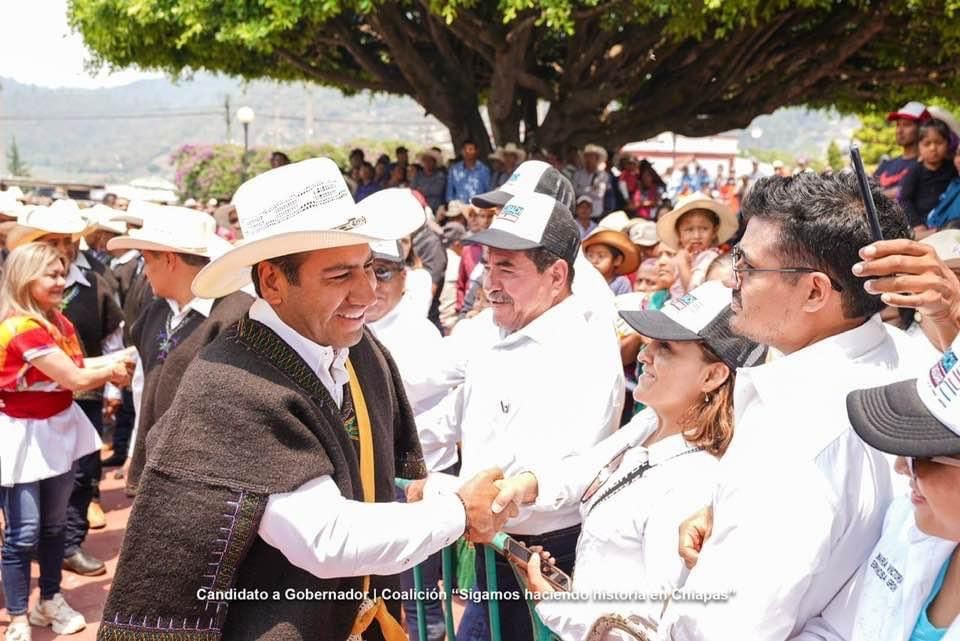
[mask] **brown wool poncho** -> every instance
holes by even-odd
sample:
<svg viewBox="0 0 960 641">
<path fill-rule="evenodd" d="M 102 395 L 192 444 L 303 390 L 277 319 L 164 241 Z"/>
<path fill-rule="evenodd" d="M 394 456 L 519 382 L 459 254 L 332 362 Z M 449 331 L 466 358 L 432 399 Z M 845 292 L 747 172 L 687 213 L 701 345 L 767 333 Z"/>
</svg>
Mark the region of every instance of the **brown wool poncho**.
<svg viewBox="0 0 960 641">
<path fill-rule="evenodd" d="M 319 476 L 330 475 L 346 498 L 362 500 L 358 453 L 346 432 L 337 406 L 304 360 L 268 328 L 246 316 L 207 346 L 190 366 L 170 408 L 157 423 L 98 636 L 99 641 L 253 640 L 344 641 L 357 613 L 358 600 L 315 599 L 299 601 L 285 599 L 286 590 L 347 591 L 361 588 L 361 578 L 320 579 L 290 564 L 280 551 L 258 539 L 258 525 L 269 495 L 288 492 Z M 360 343 L 350 349 L 350 357 L 365 394 L 374 436 L 377 502 L 393 501 L 393 477 L 422 478 L 426 473 L 414 423 L 396 367 L 384 348 L 366 331 Z M 197 598 L 204 588 L 216 590 L 239 589 L 263 591 L 267 599 L 220 601 Z M 397 587 L 396 577 L 373 577 L 373 588 Z M 364 638 L 376 639 L 379 631 L 370 628 Z"/>
</svg>

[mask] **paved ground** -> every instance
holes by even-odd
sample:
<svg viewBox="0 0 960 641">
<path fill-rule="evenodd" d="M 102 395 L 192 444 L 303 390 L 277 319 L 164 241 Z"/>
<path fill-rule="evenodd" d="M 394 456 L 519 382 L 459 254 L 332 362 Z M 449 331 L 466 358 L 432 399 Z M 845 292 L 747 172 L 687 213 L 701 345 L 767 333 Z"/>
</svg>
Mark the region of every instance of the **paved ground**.
<svg viewBox="0 0 960 641">
<path fill-rule="evenodd" d="M 50 628 L 33 628 L 33 641 L 49 641 L 53 639 L 61 639 L 73 641 L 91 641 L 95 639 L 104 604 L 112 579 L 132 500 L 123 494 L 123 481 L 113 479 L 113 468 L 106 470 L 105 477 L 101 484 L 102 505 L 106 512 L 107 527 L 99 530 L 91 530 L 84 548 L 94 555 L 106 561 L 107 574 L 97 577 L 83 577 L 64 571 L 62 583 L 62 592 L 69 603 L 86 617 L 88 624 L 86 629 L 76 634 L 62 637 L 54 634 Z M 31 608 L 39 598 L 39 590 L 37 586 L 38 566 L 34 562 L 32 588 L 30 600 Z M 0 630 L 5 630 L 9 619 L 5 607 L 0 607 Z M 0 591 L 0 606 L 4 606 L 2 591 Z"/>
</svg>

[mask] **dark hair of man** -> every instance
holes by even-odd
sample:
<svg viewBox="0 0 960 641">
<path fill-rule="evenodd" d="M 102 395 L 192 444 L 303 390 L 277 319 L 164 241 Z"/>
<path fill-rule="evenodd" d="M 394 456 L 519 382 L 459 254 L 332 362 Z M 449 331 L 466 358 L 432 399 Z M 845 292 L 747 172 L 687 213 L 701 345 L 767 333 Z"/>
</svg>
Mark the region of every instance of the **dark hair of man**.
<svg viewBox="0 0 960 641">
<path fill-rule="evenodd" d="M 210 261 L 209 257 L 195 255 L 177 252 L 169 252 L 172 253 L 176 253 L 182 262 L 191 267 L 205 267 Z M 160 251 L 146 250 L 143 253 L 156 257 L 165 252 Z"/>
<path fill-rule="evenodd" d="M 289 284 L 296 286 L 300 284 L 299 270 L 301 265 L 305 262 L 309 252 L 301 252 L 273 258 L 262 261 L 273 265 L 283 273 Z M 251 279 L 254 285 L 255 291 L 258 297 L 262 297 L 258 267 L 260 263 L 256 263 L 251 268 Z"/>
<path fill-rule="evenodd" d="M 937 132 L 945 141 L 949 142 L 951 138 L 949 126 L 942 120 L 936 118 L 932 118 L 920 124 L 918 140 L 922 140 L 928 131 L 933 130 Z"/>
<path fill-rule="evenodd" d="M 290 164 L 291 161 L 288 155 L 283 152 L 279 151 L 274 151 L 271 155 L 271 160 L 276 160 L 282 165 Z"/>
<path fill-rule="evenodd" d="M 468 139 L 464 140 L 462 145 L 461 148 L 465 147 L 469 145 L 474 145 L 472 146 L 476 147 L 476 144 L 474 140 L 468 138 Z"/>
<path fill-rule="evenodd" d="M 568 268 L 567 283 L 568 287 L 572 287 L 574 276 L 574 266 L 562 258 L 550 251 L 541 247 L 525 250 L 525 254 L 533 263 L 538 273 L 541 274 L 554 265 L 557 261 L 561 260 L 567 264 Z"/>
<path fill-rule="evenodd" d="M 854 276 L 851 270 L 854 264 L 860 261 L 859 250 L 873 241 L 856 177 L 851 171 L 830 175 L 806 172 L 793 176 L 773 176 L 760 179 L 747 194 L 742 204 L 742 212 L 745 222 L 754 217 L 777 225 L 780 232 L 776 250 L 783 267 L 810 267 L 827 274 L 841 286 L 842 311 L 846 318 L 860 318 L 879 313 L 884 306 L 879 296 L 869 294 L 862 288 L 866 279 Z M 884 239 L 911 238 L 911 231 L 904 214 L 896 203 L 884 195 L 876 184 L 871 181 L 871 189 Z M 786 278 L 800 279 L 800 274 L 782 274 Z"/>
</svg>

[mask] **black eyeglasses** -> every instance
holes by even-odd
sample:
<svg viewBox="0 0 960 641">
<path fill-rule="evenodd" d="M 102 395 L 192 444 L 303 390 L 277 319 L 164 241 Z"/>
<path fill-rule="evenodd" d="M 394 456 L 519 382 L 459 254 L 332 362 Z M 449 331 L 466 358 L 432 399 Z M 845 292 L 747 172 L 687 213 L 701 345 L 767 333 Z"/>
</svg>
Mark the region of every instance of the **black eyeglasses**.
<svg viewBox="0 0 960 641">
<path fill-rule="evenodd" d="M 741 266 L 745 261 L 742 249 L 738 246 L 735 246 L 731 253 L 733 260 L 733 265 L 732 270 L 734 274 L 734 279 L 737 290 L 742 286 L 742 274 L 753 272 L 794 273 L 825 273 L 820 270 L 808 267 L 761 268 L 749 267 Z M 842 292 L 843 288 L 835 279 L 826 273 L 832 287 L 835 291 Z"/>
<path fill-rule="evenodd" d="M 384 282 L 382 283 L 390 282 L 399 273 L 404 269 L 395 269 L 380 267 L 376 267 L 374 270 L 374 275 L 378 282 Z"/>
<path fill-rule="evenodd" d="M 906 460 L 911 477 L 916 478 L 917 476 L 917 472 L 918 462 L 932 462 L 950 466 L 953 467 L 960 467 L 960 459 L 952 457 L 939 456 L 926 458 L 920 457 L 906 457 Z"/>
</svg>

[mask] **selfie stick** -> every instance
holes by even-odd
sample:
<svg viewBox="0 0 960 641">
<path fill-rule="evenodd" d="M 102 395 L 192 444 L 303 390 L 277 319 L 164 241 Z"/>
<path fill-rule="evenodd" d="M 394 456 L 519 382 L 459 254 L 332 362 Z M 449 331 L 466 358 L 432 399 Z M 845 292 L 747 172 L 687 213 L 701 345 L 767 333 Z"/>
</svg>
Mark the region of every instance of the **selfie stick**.
<svg viewBox="0 0 960 641">
<path fill-rule="evenodd" d="M 871 234 L 874 241 L 882 241 L 883 237 L 876 206 L 864 167 L 858 145 L 852 145 L 850 149 L 850 156 L 852 165 L 856 174 L 863 201 L 865 206 L 866 214 L 871 230 Z"/>
</svg>

